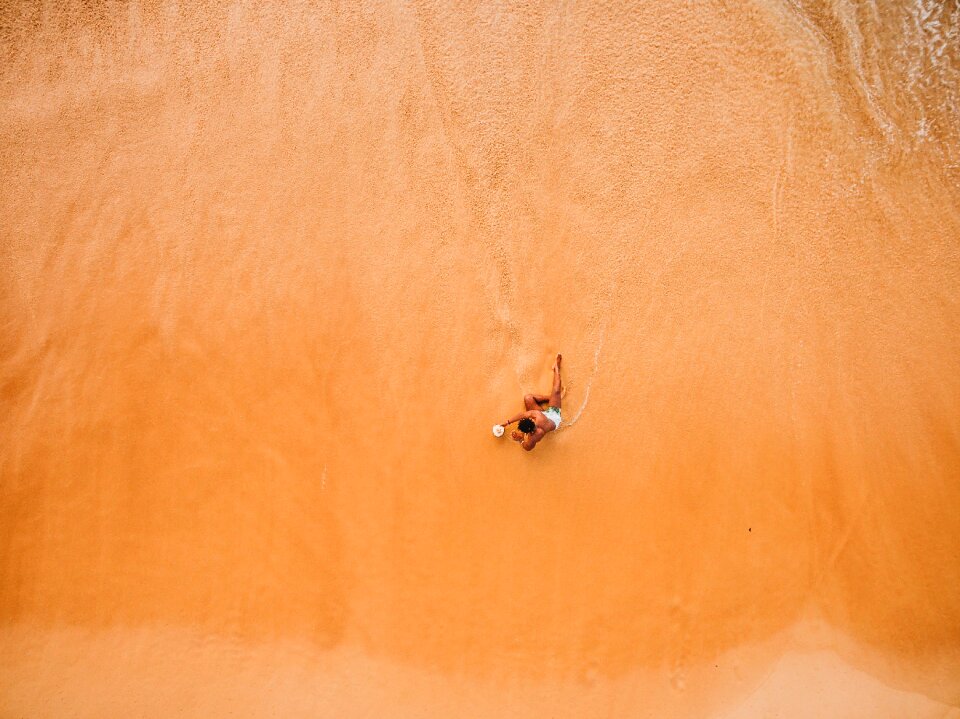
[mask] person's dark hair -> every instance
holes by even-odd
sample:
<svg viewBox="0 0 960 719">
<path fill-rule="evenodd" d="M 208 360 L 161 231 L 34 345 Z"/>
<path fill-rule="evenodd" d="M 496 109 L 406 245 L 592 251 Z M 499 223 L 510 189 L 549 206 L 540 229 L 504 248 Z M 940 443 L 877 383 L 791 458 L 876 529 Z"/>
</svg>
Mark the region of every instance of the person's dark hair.
<svg viewBox="0 0 960 719">
<path fill-rule="evenodd" d="M 527 417 L 520 420 L 518 424 L 518 428 L 522 433 L 527 434 L 531 433 L 535 430 L 536 426 L 535 422 L 531 418 Z"/>
</svg>

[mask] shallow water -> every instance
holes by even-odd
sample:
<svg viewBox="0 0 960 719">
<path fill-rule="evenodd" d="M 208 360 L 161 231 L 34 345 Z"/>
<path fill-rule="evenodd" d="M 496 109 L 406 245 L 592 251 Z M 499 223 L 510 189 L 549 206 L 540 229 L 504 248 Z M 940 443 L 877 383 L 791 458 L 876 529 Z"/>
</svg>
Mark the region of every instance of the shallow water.
<svg viewBox="0 0 960 719">
<path fill-rule="evenodd" d="M 280 710 L 326 716 L 764 716 L 942 716 L 960 707 L 960 162 L 960 11 L 956 3 L 755 1 L 746 3 L 520 4 L 375 3 L 12 5 L 0 9 L 0 166 L 2 434 L 0 632 L 0 714 L 38 716 L 267 714 Z M 490 436 L 490 425 L 521 409 L 523 393 L 546 391 L 554 352 L 565 357 L 564 427 L 529 454 Z"/>
</svg>

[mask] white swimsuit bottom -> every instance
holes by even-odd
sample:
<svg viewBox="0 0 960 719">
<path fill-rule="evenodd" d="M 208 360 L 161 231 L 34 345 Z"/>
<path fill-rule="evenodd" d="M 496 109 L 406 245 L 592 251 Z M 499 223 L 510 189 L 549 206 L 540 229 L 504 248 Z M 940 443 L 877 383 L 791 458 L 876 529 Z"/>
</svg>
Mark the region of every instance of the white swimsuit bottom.
<svg viewBox="0 0 960 719">
<path fill-rule="evenodd" d="M 548 419 L 554 423 L 555 429 L 559 429 L 561 422 L 561 412 L 560 408 L 551 406 L 546 410 L 542 410 L 541 413 Z"/>
</svg>

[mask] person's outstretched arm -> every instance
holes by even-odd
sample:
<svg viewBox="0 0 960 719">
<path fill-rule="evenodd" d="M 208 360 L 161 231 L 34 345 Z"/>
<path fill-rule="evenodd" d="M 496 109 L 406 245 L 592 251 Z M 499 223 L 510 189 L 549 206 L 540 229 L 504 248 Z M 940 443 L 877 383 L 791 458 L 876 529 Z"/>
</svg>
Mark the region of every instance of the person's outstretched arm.
<svg viewBox="0 0 960 719">
<path fill-rule="evenodd" d="M 517 422 L 527 416 L 527 412 L 525 411 L 516 415 L 502 424 L 502 426 L 506 427 L 513 423 Z"/>
</svg>

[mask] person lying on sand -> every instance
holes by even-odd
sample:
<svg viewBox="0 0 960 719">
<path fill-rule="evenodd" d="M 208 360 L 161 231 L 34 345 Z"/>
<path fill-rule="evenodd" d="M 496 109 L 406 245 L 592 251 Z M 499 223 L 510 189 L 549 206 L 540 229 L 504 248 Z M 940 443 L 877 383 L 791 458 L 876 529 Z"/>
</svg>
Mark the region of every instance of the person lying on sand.
<svg viewBox="0 0 960 719">
<path fill-rule="evenodd" d="M 528 394 L 524 396 L 525 411 L 504 422 L 502 426 L 506 427 L 515 422 L 519 423 L 518 428 L 511 433 L 511 438 L 520 443 L 524 450 L 531 451 L 546 434 L 559 428 L 561 421 L 561 397 L 562 393 L 561 374 L 561 366 L 562 356 L 558 353 L 553 369 L 554 374 L 552 391 L 550 395 L 538 395 Z M 548 404 L 547 409 L 541 409 L 544 404 Z"/>
</svg>

